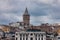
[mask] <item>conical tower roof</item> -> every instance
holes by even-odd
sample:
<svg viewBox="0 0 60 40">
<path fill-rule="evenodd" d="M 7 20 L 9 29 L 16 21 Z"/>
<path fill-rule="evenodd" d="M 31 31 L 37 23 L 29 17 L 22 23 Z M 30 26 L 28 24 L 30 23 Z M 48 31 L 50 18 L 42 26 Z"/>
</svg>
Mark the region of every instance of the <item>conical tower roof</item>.
<svg viewBox="0 0 60 40">
<path fill-rule="evenodd" d="M 26 7 L 24 14 L 22 15 L 29 15 L 28 10 Z"/>
</svg>

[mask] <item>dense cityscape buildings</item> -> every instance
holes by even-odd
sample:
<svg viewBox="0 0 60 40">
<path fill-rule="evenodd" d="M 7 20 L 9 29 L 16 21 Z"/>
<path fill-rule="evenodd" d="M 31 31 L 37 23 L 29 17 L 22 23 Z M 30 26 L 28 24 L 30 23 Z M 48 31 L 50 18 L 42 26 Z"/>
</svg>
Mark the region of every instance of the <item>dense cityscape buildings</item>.
<svg viewBox="0 0 60 40">
<path fill-rule="evenodd" d="M 23 22 L 19 22 L 9 23 L 9 25 L 0 25 L 0 40 L 60 40 L 60 25 L 58 24 L 48 24 L 50 23 L 43 24 L 36 26 L 35 26 L 32 24 L 31 26 L 30 21 L 30 13 L 29 15 L 28 10 L 27 7 L 23 15 Z"/>
</svg>

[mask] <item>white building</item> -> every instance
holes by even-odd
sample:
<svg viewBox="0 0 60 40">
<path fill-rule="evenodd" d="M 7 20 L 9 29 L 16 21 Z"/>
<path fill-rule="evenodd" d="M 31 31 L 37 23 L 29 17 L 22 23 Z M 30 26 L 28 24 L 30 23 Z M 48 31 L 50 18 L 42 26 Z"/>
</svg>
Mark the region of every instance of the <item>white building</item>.
<svg viewBox="0 0 60 40">
<path fill-rule="evenodd" d="M 29 30 L 27 31 L 16 32 L 15 34 L 15 40 L 46 40 L 46 33 L 38 30 Z"/>
<path fill-rule="evenodd" d="M 46 35 L 46 39 L 49 40 L 56 40 L 54 38 L 54 34 L 53 33 L 49 33 Z"/>
<path fill-rule="evenodd" d="M 9 23 L 9 25 L 15 27 L 19 27 L 20 25 L 20 23 L 14 22 L 13 23 Z"/>
</svg>

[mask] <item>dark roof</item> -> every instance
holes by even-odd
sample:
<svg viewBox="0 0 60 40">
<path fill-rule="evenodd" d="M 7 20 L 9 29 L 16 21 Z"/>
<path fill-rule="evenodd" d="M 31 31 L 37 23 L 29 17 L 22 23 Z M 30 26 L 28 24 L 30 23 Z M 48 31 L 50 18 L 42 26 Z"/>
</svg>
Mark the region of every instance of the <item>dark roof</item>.
<svg viewBox="0 0 60 40">
<path fill-rule="evenodd" d="M 35 32 L 40 32 L 42 30 L 36 29 L 29 29 L 26 31 L 30 32 L 28 31 Z"/>
<path fill-rule="evenodd" d="M 28 10 L 26 7 L 25 12 L 23 15 L 29 15 Z"/>
<path fill-rule="evenodd" d="M 4 34 L 15 34 L 15 32 L 11 32 L 7 33 L 7 32 Z"/>
<path fill-rule="evenodd" d="M 54 33 L 48 33 L 46 32 L 47 35 L 52 35 Z"/>
</svg>

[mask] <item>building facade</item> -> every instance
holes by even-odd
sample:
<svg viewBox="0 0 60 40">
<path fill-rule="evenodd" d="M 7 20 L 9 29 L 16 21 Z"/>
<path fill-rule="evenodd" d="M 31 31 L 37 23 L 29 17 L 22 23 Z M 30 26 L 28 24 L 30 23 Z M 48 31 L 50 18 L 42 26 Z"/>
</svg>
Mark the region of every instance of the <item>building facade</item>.
<svg viewBox="0 0 60 40">
<path fill-rule="evenodd" d="M 28 31 L 24 31 L 18 32 L 15 33 L 15 40 L 46 40 L 46 33 L 39 30 L 31 30 L 29 29 Z"/>
</svg>

